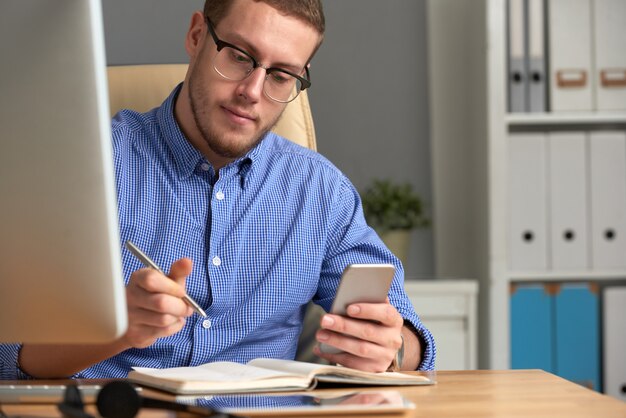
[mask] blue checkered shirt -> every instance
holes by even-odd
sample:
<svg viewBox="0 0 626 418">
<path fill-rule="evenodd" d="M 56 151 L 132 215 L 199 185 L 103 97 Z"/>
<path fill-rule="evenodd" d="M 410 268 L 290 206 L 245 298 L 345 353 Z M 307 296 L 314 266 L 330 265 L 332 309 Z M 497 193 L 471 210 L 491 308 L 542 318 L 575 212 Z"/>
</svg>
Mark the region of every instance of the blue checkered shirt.
<svg viewBox="0 0 626 418">
<path fill-rule="evenodd" d="M 125 110 L 116 115 L 112 123 L 121 241 L 131 240 L 165 269 L 182 256 L 194 260 L 193 270 L 187 281 L 187 292 L 208 313 L 208 320 L 193 314 L 179 333 L 158 340 L 146 349 L 130 349 L 80 372 L 75 377 L 88 378 L 125 377 L 132 366 L 164 368 L 222 361 L 246 362 L 257 357 L 294 359 L 306 304 L 312 300 L 329 311 L 343 269 L 350 263 L 393 263 L 397 269 L 389 296 L 392 304 L 417 331 L 424 345 L 423 359 L 418 369 L 433 369 L 435 350 L 432 336 L 422 325 L 403 289 L 403 268 L 365 221 L 358 193 L 346 177 L 323 156 L 271 133 L 243 157 L 222 168 L 217 176 L 210 164 L 187 140 L 174 118 L 173 109 L 178 88 L 160 107 L 144 114 Z M 28 377 L 17 368 L 18 345 L 1 345 L 0 350 L 0 378 L 11 379 Z M 125 280 L 143 265 L 123 247 L 122 252 Z"/>
</svg>

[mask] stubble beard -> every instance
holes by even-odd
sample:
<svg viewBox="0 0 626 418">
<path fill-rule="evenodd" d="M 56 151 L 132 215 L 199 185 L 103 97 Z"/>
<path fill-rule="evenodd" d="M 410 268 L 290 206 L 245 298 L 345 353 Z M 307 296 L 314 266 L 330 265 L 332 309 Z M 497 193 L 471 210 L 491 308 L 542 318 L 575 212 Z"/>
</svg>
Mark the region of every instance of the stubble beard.
<svg viewBox="0 0 626 418">
<path fill-rule="evenodd" d="M 259 132 L 255 134 L 250 138 L 244 138 L 237 141 L 227 141 L 226 134 L 220 135 L 210 119 L 207 109 L 209 109 L 209 90 L 203 82 L 201 75 L 197 73 L 199 68 L 195 67 L 189 79 L 189 86 L 188 93 L 193 117 L 197 128 L 208 147 L 216 154 L 224 158 L 235 159 L 244 155 L 259 143 L 277 122 L 282 113 L 281 111 L 270 123 L 263 125 Z M 237 96 L 236 100 L 243 100 Z"/>
</svg>

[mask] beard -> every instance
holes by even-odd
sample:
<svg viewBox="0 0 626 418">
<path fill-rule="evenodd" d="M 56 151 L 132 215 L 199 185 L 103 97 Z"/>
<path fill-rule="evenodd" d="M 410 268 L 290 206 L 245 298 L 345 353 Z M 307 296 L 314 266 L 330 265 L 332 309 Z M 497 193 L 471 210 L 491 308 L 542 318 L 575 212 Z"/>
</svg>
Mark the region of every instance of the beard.
<svg viewBox="0 0 626 418">
<path fill-rule="evenodd" d="M 265 123 L 257 117 L 258 129 L 246 137 L 234 127 L 233 128 L 223 127 L 221 132 L 215 120 L 211 118 L 209 110 L 211 105 L 210 96 L 210 89 L 207 85 L 206 79 L 200 72 L 199 66 L 195 66 L 190 76 L 188 93 L 193 117 L 197 128 L 208 147 L 216 154 L 224 158 L 235 159 L 244 155 L 258 144 L 277 122 L 282 112 L 278 113 L 273 119 Z M 233 99 L 230 103 L 236 108 L 243 109 L 249 109 L 250 105 L 246 103 L 246 99 L 242 97 L 233 95 Z"/>
</svg>

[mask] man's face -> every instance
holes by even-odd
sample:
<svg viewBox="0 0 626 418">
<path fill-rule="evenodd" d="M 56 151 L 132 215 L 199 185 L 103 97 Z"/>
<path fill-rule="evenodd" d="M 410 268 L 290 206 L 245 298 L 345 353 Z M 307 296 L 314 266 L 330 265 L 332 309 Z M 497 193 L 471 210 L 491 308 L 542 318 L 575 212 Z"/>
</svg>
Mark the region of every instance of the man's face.
<svg viewBox="0 0 626 418">
<path fill-rule="evenodd" d="M 213 153 L 222 158 L 231 159 L 242 156 L 259 142 L 263 135 L 273 127 L 286 105 L 272 100 L 262 93 L 266 74 L 264 68 L 256 68 L 248 77 L 241 81 L 228 80 L 219 75 L 213 67 L 213 60 L 217 52 L 217 48 L 205 25 L 203 33 L 196 49 L 191 52 L 190 73 L 188 83 L 188 94 L 195 127 L 193 134 L 199 135 Z M 292 17 L 284 16 L 265 3 L 248 0 L 236 0 L 226 17 L 213 28 L 219 38 L 246 51 L 265 67 L 279 67 L 300 75 L 321 37 L 313 27 Z"/>
</svg>

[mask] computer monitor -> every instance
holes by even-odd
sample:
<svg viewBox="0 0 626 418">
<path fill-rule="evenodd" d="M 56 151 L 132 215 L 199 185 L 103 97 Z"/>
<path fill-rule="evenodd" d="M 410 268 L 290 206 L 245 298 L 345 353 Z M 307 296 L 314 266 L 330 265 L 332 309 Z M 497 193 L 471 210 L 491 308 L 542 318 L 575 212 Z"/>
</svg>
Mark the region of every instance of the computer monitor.
<svg viewBox="0 0 626 418">
<path fill-rule="evenodd" d="M 106 66 L 101 5 L 99 0 L 3 0 L 0 15 L 0 342 L 59 343 L 93 343 L 111 340 L 121 335 L 127 327 L 126 305 L 121 263 L 106 77 Z"/>
</svg>

